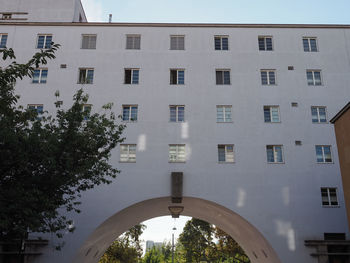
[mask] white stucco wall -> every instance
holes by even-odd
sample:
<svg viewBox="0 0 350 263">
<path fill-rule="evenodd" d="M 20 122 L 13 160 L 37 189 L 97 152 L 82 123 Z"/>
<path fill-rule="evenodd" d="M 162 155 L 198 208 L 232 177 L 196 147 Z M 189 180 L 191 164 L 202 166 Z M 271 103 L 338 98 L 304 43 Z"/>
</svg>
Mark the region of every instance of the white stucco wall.
<svg viewBox="0 0 350 263">
<path fill-rule="evenodd" d="M 79 67 L 91 67 L 95 69 L 94 84 L 82 86 L 89 95 L 93 110 L 99 110 L 104 103 L 113 102 L 115 111 L 121 113 L 122 104 L 138 104 L 138 122 L 128 124 L 125 143 L 137 144 L 137 163 L 119 163 L 119 147 L 115 149 L 110 162 L 122 171 L 113 184 L 106 186 L 100 186 L 84 194 L 82 199 L 81 214 L 73 216 L 77 231 L 65 237 L 66 245 L 60 253 L 50 249 L 37 262 L 70 262 L 88 235 L 105 220 L 124 208 L 141 201 L 170 195 L 170 172 L 181 170 L 184 174 L 184 196 L 200 198 L 215 202 L 230 209 L 255 226 L 270 243 L 284 263 L 318 262 L 309 255 L 314 251 L 304 246 L 304 239 L 323 239 L 323 232 L 343 232 L 348 233 L 336 144 L 332 124 L 312 124 L 310 106 L 327 106 L 328 119 L 333 116 L 349 101 L 350 93 L 350 28 L 335 28 L 199 27 L 165 27 L 108 25 L 60 26 L 41 25 L 33 26 L 0 24 L 0 33 L 8 33 L 8 46 L 14 49 L 20 62 L 24 62 L 36 51 L 35 44 L 38 33 L 53 33 L 53 41 L 62 45 L 55 60 L 48 64 L 48 80 L 46 84 L 32 84 L 29 79 L 17 83 L 17 91 L 21 96 L 21 104 L 44 104 L 44 110 L 53 110 L 54 92 L 59 89 L 65 106 L 70 106 L 74 92 L 82 87 L 77 82 Z M 320 187 L 337 187 L 340 207 L 335 208 L 322 208 Z M 267 164 L 266 159 L 266 148 L 268 144 L 283 144 L 285 162 L 281 164 Z M 184 164 L 168 162 L 168 144 L 186 144 L 187 160 Z M 217 144 L 234 144 L 235 164 L 218 164 Z M 263 123 L 263 105 L 280 105 L 281 124 Z M 315 145 L 332 145 L 333 164 L 316 164 Z M 233 123 L 216 123 L 216 105 L 232 105 Z M 169 105 L 185 105 L 185 123 L 169 123 Z M 277 86 L 261 86 L 260 69 L 277 69 Z M 169 84 L 169 68 L 185 68 L 185 85 L 178 86 Z M 323 86 L 307 86 L 306 69 L 322 69 Z M 231 85 L 215 85 L 215 71 L 218 67 L 231 69 Z M 124 68 L 140 68 L 140 83 L 136 85 L 124 85 Z M 97 50 L 80 50 L 81 34 L 97 34 Z M 274 51 L 269 52 L 258 51 L 258 35 L 273 35 Z M 141 50 L 125 50 L 126 34 L 141 34 Z M 302 36 L 317 37 L 320 52 L 303 52 Z M 229 51 L 214 51 L 214 35 L 229 35 Z M 185 51 L 170 50 L 170 35 L 185 35 Z M 302 140 L 302 146 L 295 146 L 295 140 Z M 59 64 L 67 64 L 67 69 L 61 69 Z M 299 107 L 291 107 L 291 102 L 297 102 Z M 287 66 L 294 66 L 294 71 L 288 71 Z"/>
</svg>

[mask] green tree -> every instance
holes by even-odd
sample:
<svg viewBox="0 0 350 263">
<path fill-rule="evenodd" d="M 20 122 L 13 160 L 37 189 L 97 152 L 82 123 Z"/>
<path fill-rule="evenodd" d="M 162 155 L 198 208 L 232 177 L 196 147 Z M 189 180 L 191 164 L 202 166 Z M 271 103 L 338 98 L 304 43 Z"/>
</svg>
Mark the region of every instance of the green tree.
<svg viewBox="0 0 350 263">
<path fill-rule="evenodd" d="M 83 105 L 88 102 L 88 96 L 80 89 L 74 96 L 73 105 L 67 109 L 62 109 L 60 101 L 55 102 L 56 112 L 52 117 L 47 113 L 40 114 L 34 110 L 26 109 L 18 105 L 19 96 L 15 94 L 15 85 L 17 80 L 32 76 L 35 68 L 47 64 L 48 60 L 55 58 L 54 52 L 60 47 L 56 44 L 52 44 L 52 49 L 38 51 L 26 64 L 20 64 L 14 61 L 16 58 L 13 49 L 1 49 L 0 54 L 6 67 L 0 68 L 0 205 L 1 209 L 0 218 L 0 240 L 25 239 L 28 232 L 51 232 L 62 238 L 63 232 L 73 230 L 72 221 L 67 216 L 63 215 L 57 210 L 69 212 L 80 212 L 78 208 L 81 193 L 100 184 L 109 184 L 117 175 L 119 171 L 108 163 L 112 150 L 123 140 L 122 135 L 125 126 L 117 123 L 117 118 L 111 110 L 112 105 L 108 104 L 103 107 L 102 112 L 89 115 L 83 111 Z M 60 93 L 56 92 L 57 98 Z"/>
<path fill-rule="evenodd" d="M 161 250 L 155 247 L 153 247 L 149 250 L 148 250 L 143 258 L 142 263 L 164 263 L 164 258 L 161 252 Z"/>
</svg>

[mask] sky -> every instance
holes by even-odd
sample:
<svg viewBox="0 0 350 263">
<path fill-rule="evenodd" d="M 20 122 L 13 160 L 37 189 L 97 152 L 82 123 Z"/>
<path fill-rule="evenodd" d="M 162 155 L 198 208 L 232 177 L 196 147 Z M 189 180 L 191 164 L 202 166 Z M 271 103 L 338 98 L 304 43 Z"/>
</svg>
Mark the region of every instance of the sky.
<svg viewBox="0 0 350 263">
<path fill-rule="evenodd" d="M 303 24 L 350 24 L 350 0 L 259 0 L 156 0 L 81 0 L 89 22 L 108 22 L 108 14 L 113 14 L 113 22 L 167 22 L 200 23 L 262 23 Z"/>
</svg>

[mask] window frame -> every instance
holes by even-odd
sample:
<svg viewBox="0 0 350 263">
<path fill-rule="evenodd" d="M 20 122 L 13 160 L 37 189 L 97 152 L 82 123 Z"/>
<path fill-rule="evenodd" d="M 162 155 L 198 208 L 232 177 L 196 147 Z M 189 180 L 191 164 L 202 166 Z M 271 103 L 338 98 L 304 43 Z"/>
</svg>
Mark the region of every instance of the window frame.
<svg viewBox="0 0 350 263">
<path fill-rule="evenodd" d="M 124 144 L 120 144 L 120 155 L 119 162 L 122 163 L 136 163 L 136 156 L 137 148 L 137 144 L 126 144 L 122 143 Z M 131 147 L 134 147 L 133 151 L 131 151 Z M 126 156 L 124 157 L 123 156 L 123 154 L 126 154 Z M 124 161 L 122 158 L 125 158 L 126 159 Z M 124 147 L 124 151 L 123 149 Z M 126 151 L 125 149 L 126 147 Z"/>
<path fill-rule="evenodd" d="M 217 51 L 229 51 L 229 36 L 227 35 L 214 35 L 214 50 Z M 223 41 L 221 40 L 226 39 L 227 39 L 227 49 L 224 49 L 223 46 Z M 220 43 L 220 49 L 216 49 L 216 40 L 219 39 Z"/>
<path fill-rule="evenodd" d="M 122 121 L 125 122 L 134 123 L 138 121 L 138 104 L 123 104 L 122 107 Z M 132 119 L 132 113 L 133 107 L 136 107 L 136 119 Z M 128 114 L 128 118 L 126 119 L 124 119 L 124 109 L 127 108 L 129 109 Z"/>
<path fill-rule="evenodd" d="M 141 34 L 126 34 L 126 44 L 125 49 L 128 50 L 141 50 Z M 128 38 L 133 38 L 132 43 L 132 45 L 129 49 L 128 46 Z M 136 40 L 134 39 L 138 38 L 139 38 L 138 47 L 136 44 L 138 43 L 134 41 Z"/>
<path fill-rule="evenodd" d="M 306 52 L 319 52 L 318 42 L 317 37 L 314 37 L 304 36 L 302 37 L 303 51 Z M 314 46 L 316 46 L 316 50 L 312 50 L 311 40 L 315 40 L 316 45 Z M 304 40 L 307 40 L 307 50 L 305 50 Z"/>
<path fill-rule="evenodd" d="M 34 119 L 39 120 L 43 119 L 42 118 L 41 115 L 44 114 L 44 104 L 27 104 L 27 109 L 31 109 L 36 110 L 37 113 L 37 117 Z M 41 111 L 38 111 L 38 107 L 41 107 Z M 34 108 L 31 108 L 32 107 Z"/>
<path fill-rule="evenodd" d="M 274 47 L 273 36 L 271 35 L 259 35 L 258 38 L 258 50 L 261 51 L 274 51 Z M 271 40 L 271 49 L 266 49 L 268 48 L 267 45 L 267 41 L 266 41 L 269 37 Z M 260 49 L 260 39 L 264 38 L 262 39 L 264 39 L 264 49 Z"/>
<path fill-rule="evenodd" d="M 285 162 L 284 156 L 283 145 L 281 144 L 279 145 L 266 145 L 266 149 L 267 159 L 266 159 L 268 164 L 284 164 Z M 276 151 L 276 147 L 280 147 L 281 149 L 281 156 L 282 160 L 281 161 L 277 161 L 276 155 L 279 153 Z M 269 161 L 268 148 L 268 147 L 272 147 L 272 150 L 274 159 L 273 161 Z"/>
<path fill-rule="evenodd" d="M 92 108 L 92 104 L 83 104 L 82 110 L 84 114 L 87 113 L 83 118 L 85 119 L 83 120 L 89 120 L 90 118 L 90 116 Z"/>
<path fill-rule="evenodd" d="M 0 44 L 0 49 L 5 49 L 7 46 L 8 37 L 8 33 L 0 33 Z M 3 41 L 3 38 L 5 35 L 6 37 L 5 41 Z M 3 45 L 1 43 L 4 42 L 6 43 Z"/>
<path fill-rule="evenodd" d="M 170 35 L 170 50 L 185 50 L 185 35 Z M 176 45 L 174 48 L 172 45 L 172 39 L 175 38 L 182 38 L 183 40 L 183 49 L 180 49 L 179 46 L 179 42 L 177 39 L 176 44 Z"/>
<path fill-rule="evenodd" d="M 280 106 L 278 105 L 264 105 L 263 107 L 264 119 L 264 123 L 281 123 L 280 108 Z M 272 109 L 277 109 L 278 117 L 278 121 L 273 121 L 273 118 Z M 270 121 L 267 121 L 265 117 L 265 109 L 269 109 L 270 116 L 268 117 L 270 117 Z"/>
<path fill-rule="evenodd" d="M 185 85 L 185 69 L 181 68 L 171 68 L 170 71 L 170 85 Z M 179 72 L 183 72 L 183 83 L 179 83 Z M 173 72 L 175 71 L 176 73 L 176 83 L 172 83 L 173 81 L 172 71 Z"/>
<path fill-rule="evenodd" d="M 138 85 L 140 81 L 140 68 L 124 68 L 124 84 L 129 85 Z M 130 74 L 130 83 L 127 83 L 126 74 L 127 71 L 131 71 Z M 134 72 L 138 71 L 137 76 L 137 82 L 134 83 Z"/>
<path fill-rule="evenodd" d="M 311 106 L 311 117 L 312 123 L 317 124 L 326 124 L 328 123 L 327 108 L 326 106 Z M 319 109 L 323 108 L 325 112 L 325 121 L 323 122 L 321 122 L 320 113 Z M 317 122 L 312 121 L 314 120 L 313 109 L 316 109 L 317 113 Z"/>
<path fill-rule="evenodd" d="M 231 69 L 215 69 L 215 79 L 216 85 L 223 85 L 223 86 L 227 85 L 231 85 Z M 222 80 L 221 78 L 222 83 L 218 83 L 218 77 L 217 73 L 220 72 L 222 73 Z M 229 76 L 229 83 L 225 83 L 225 72 L 228 72 Z"/>
<path fill-rule="evenodd" d="M 81 34 L 81 45 L 80 49 L 87 50 L 96 50 L 97 48 L 97 34 Z M 95 45 L 94 47 L 90 47 L 90 39 L 88 43 L 88 44 L 86 48 L 85 49 L 83 45 L 84 43 L 84 37 L 95 37 Z"/>
<path fill-rule="evenodd" d="M 235 163 L 235 159 L 234 144 L 219 144 L 217 145 L 218 153 L 218 163 L 221 164 L 231 164 Z M 225 161 L 220 160 L 220 147 L 223 148 L 224 148 L 224 153 Z M 230 161 L 228 161 L 228 157 L 231 152 L 228 151 L 228 147 L 232 147 L 232 157 L 231 155 Z"/>
<path fill-rule="evenodd" d="M 334 163 L 332 150 L 332 146 L 330 145 L 315 145 L 316 160 L 317 164 L 332 164 Z M 317 148 L 320 147 L 321 147 L 322 153 L 322 161 L 318 161 L 317 152 L 318 154 Z M 325 147 L 329 147 L 330 159 L 330 161 L 326 161 Z"/>
<path fill-rule="evenodd" d="M 174 123 L 184 123 L 185 121 L 185 105 L 169 105 L 169 122 Z M 179 120 L 179 108 L 183 107 L 181 108 L 183 108 L 183 120 Z M 174 108 L 175 108 L 175 119 L 173 122 L 172 118 L 171 109 Z"/>
<path fill-rule="evenodd" d="M 307 81 L 307 85 L 310 86 L 323 86 L 322 70 L 316 69 L 307 69 L 306 71 Z M 315 73 L 319 73 L 320 77 L 320 82 L 319 84 L 316 82 Z M 311 84 L 308 77 L 308 73 L 312 73 L 312 82 Z"/>
<path fill-rule="evenodd" d="M 48 73 L 48 68 L 35 68 L 33 72 L 32 82 L 30 83 L 35 84 L 45 84 L 47 83 Z M 35 78 L 34 78 L 36 70 L 37 71 L 39 71 L 38 81 L 36 82 Z M 46 75 L 44 79 L 43 77 L 43 71 L 46 71 Z"/>
<path fill-rule="evenodd" d="M 41 33 L 37 35 L 36 48 L 37 49 L 50 49 L 52 46 L 53 40 L 52 42 L 53 37 L 53 34 L 51 34 Z M 39 39 L 40 37 L 44 37 L 43 46 L 44 47 L 39 47 Z M 47 45 L 47 38 L 50 37 L 51 37 L 51 40 L 48 46 Z"/>
<path fill-rule="evenodd" d="M 337 187 L 322 187 L 320 188 L 321 192 L 321 201 L 322 207 L 332 208 L 336 207 L 340 207 L 338 196 L 338 191 Z M 335 194 L 336 202 L 338 204 L 332 204 L 331 197 L 331 190 L 334 190 Z M 327 200 L 328 204 L 324 204 L 323 197 L 325 196 L 323 195 L 324 191 L 322 190 L 326 190 L 327 194 Z"/>
<path fill-rule="evenodd" d="M 82 67 L 84 68 L 79 68 L 78 73 L 78 84 L 94 84 L 94 68 L 92 68 L 86 67 L 87 68 Z M 81 71 L 85 70 L 85 80 L 83 83 L 80 79 L 81 73 Z M 88 80 L 89 71 L 92 71 L 92 79 L 90 83 Z"/>
<path fill-rule="evenodd" d="M 216 122 L 219 123 L 233 123 L 233 121 L 232 114 L 233 116 L 232 109 L 232 105 L 216 105 Z M 223 121 L 219 121 L 218 114 L 218 110 L 219 108 L 223 108 Z M 230 110 L 230 112 L 231 116 L 229 121 L 227 120 L 226 115 L 227 110 L 225 109 L 229 108 Z"/>
<path fill-rule="evenodd" d="M 186 161 L 186 144 L 169 144 L 169 155 L 168 162 L 171 163 L 185 163 Z M 175 160 L 172 160 L 171 155 L 171 147 L 175 147 Z M 183 159 L 180 158 L 180 154 L 179 147 L 183 147 Z"/>
<path fill-rule="evenodd" d="M 277 77 L 276 70 L 274 69 L 262 69 L 260 70 L 261 84 L 263 86 L 277 86 L 277 80 L 276 75 Z M 263 73 L 267 73 L 266 74 L 267 83 L 265 85 L 263 82 Z M 274 81 L 274 82 L 272 85 L 270 78 L 270 73 L 273 73 Z"/>
</svg>

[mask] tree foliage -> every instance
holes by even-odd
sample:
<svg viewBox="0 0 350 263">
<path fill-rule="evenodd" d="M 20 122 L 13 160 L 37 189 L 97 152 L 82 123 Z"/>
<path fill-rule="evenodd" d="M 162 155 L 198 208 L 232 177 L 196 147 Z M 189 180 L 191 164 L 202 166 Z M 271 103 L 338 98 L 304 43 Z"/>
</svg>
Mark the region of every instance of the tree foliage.
<svg viewBox="0 0 350 263">
<path fill-rule="evenodd" d="M 47 113 L 40 114 L 34 110 L 26 109 L 18 105 L 20 97 L 15 94 L 15 85 L 17 80 L 27 77 L 31 78 L 35 68 L 47 64 L 48 60 L 56 58 L 54 54 L 60 45 L 53 44 L 51 49 L 39 51 L 26 64 L 20 64 L 14 61 L 16 58 L 13 49 L 4 49 L 0 51 L 6 67 L 0 68 L 0 205 L 1 209 L 0 218 L 0 240 L 25 238 L 28 231 L 33 232 L 53 232 L 60 238 L 65 230 L 73 231 L 72 221 L 66 216 L 60 214 L 58 210 L 69 212 L 80 212 L 78 208 L 81 193 L 100 184 L 109 184 L 119 171 L 108 163 L 112 150 L 119 143 L 123 141 L 122 134 L 124 126 L 117 123 L 117 118 L 111 110 L 111 103 L 104 106 L 101 113 L 97 113 L 87 116 L 88 113 L 83 111 L 83 105 L 88 102 L 88 96 L 80 89 L 74 96 L 73 105 L 67 109 L 63 109 L 59 101 L 55 102 L 56 111 L 53 117 Z M 60 93 L 56 92 L 57 98 Z"/>
</svg>

